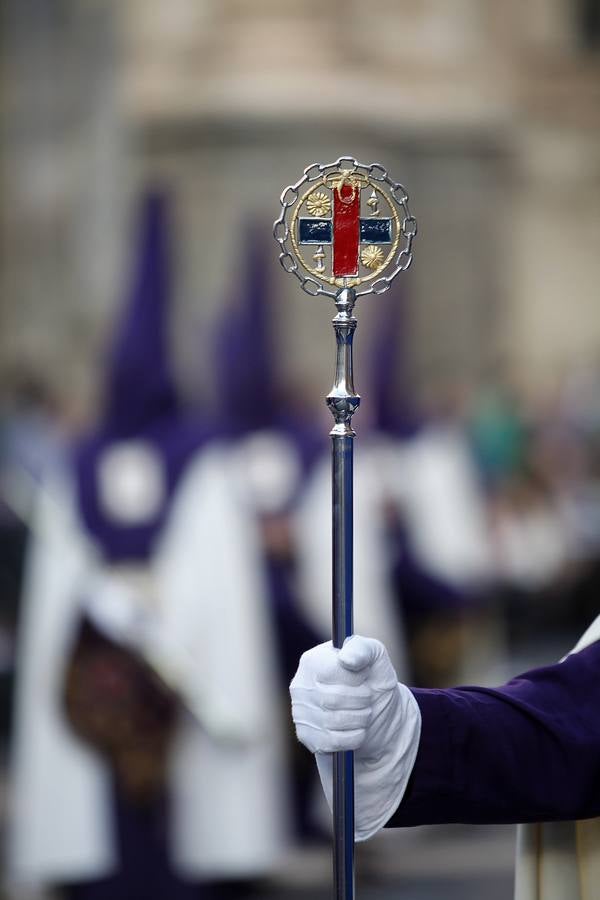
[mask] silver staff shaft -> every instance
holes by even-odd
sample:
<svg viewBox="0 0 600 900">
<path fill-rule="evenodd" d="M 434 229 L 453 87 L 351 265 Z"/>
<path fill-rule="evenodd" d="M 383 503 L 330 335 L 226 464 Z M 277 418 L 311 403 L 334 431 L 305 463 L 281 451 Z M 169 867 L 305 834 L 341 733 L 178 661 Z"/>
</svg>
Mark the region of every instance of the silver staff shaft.
<svg viewBox="0 0 600 900">
<path fill-rule="evenodd" d="M 336 297 L 337 314 L 333 320 L 337 346 L 334 384 L 327 398 L 327 403 L 336 423 L 332 430 L 332 540 L 333 567 L 332 637 L 334 646 L 340 648 L 346 638 L 353 633 L 353 441 L 355 434 L 350 421 L 360 402 L 353 385 L 352 344 L 357 321 L 352 314 L 356 298 L 354 290 L 346 288 L 339 291 Z M 333 806 L 334 836 L 334 893 L 336 900 L 354 900 L 354 756 L 352 752 L 339 752 L 334 755 L 333 777 L 334 781 Z"/>
</svg>

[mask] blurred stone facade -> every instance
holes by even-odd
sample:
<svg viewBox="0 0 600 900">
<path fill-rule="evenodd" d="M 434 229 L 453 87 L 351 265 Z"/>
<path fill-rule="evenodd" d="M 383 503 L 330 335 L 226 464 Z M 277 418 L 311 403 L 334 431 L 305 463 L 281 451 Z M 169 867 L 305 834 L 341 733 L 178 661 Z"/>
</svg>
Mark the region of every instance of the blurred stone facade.
<svg viewBox="0 0 600 900">
<path fill-rule="evenodd" d="M 177 316 L 174 328 L 183 383 L 216 396 L 208 353 L 201 353 L 219 304 L 227 298 L 240 269 L 234 246 L 250 216 L 268 244 L 280 192 L 309 162 L 345 155 L 380 161 L 407 186 L 420 228 L 414 266 L 404 285 L 411 318 L 410 363 L 417 385 L 451 378 L 469 382 L 502 369 L 528 384 L 550 384 L 565 368 L 600 360 L 600 29 L 592 0 L 451 0 L 360 0 L 181 0 L 61 1 L 52 17 L 41 1 L 25 4 L 10 0 L 3 99 L 6 214 L 2 226 L 1 354 L 4 365 L 22 360 L 86 380 L 116 300 L 126 261 L 127 225 L 137 186 L 149 178 L 163 180 L 173 188 L 178 236 Z M 328 389 L 333 360 L 327 301 L 308 298 L 279 269 L 272 244 L 273 309 L 287 366 L 286 378 L 320 395 Z M 375 299 L 359 309 L 358 362 L 374 321 Z"/>
</svg>

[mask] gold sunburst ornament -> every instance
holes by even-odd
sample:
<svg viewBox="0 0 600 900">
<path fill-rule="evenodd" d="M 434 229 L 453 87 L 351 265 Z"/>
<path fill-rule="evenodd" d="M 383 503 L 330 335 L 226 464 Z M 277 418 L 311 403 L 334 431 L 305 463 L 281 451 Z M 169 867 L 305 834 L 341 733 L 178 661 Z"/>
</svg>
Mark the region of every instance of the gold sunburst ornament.
<svg viewBox="0 0 600 900">
<path fill-rule="evenodd" d="M 307 210 L 311 216 L 319 217 L 329 216 L 331 212 L 331 200 L 327 193 L 320 191 L 313 192 L 307 199 L 306 204 Z"/>
<path fill-rule="evenodd" d="M 370 245 L 363 249 L 360 255 L 361 262 L 367 269 L 375 269 L 380 266 L 384 259 L 384 254 L 380 247 Z"/>
</svg>

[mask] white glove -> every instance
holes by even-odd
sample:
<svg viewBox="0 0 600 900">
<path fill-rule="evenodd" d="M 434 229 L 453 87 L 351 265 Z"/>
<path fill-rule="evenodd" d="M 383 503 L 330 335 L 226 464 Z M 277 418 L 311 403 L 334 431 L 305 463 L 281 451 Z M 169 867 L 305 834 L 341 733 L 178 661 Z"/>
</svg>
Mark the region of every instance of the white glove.
<svg viewBox="0 0 600 900">
<path fill-rule="evenodd" d="M 409 689 L 400 683 L 383 644 L 377 640 L 355 635 L 347 640 L 341 650 L 334 649 L 331 642 L 318 645 L 302 655 L 296 675 L 291 683 L 292 713 L 298 738 L 315 756 L 325 795 L 331 809 L 333 793 L 333 751 L 355 750 L 355 840 L 366 840 L 383 827 L 401 802 L 417 755 L 421 725 L 421 715 L 417 702 Z"/>
</svg>

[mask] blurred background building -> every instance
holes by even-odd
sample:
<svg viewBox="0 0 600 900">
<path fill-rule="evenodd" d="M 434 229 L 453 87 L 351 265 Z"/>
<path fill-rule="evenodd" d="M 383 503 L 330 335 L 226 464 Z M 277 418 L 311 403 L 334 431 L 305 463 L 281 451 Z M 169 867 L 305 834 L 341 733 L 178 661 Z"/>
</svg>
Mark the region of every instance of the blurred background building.
<svg viewBox="0 0 600 900">
<path fill-rule="evenodd" d="M 451 377 L 470 384 L 491 372 L 508 372 L 526 384 L 551 388 L 569 366 L 596 363 L 600 338 L 596 301 L 599 276 L 599 16 L 594 0 L 536 0 L 532 3 L 443 2 L 295 3 L 177 0 L 168 4 L 79 2 L 53 4 L 8 2 L 4 6 L 2 368 L 29 364 L 70 392 L 86 390 L 98 337 L 109 319 L 126 245 L 131 196 L 141 178 L 167 179 L 174 191 L 180 235 L 177 293 L 181 377 L 191 392 L 201 387 L 213 400 L 217 392 L 208 372 L 197 372 L 198 337 L 189 338 L 192 319 L 204 334 L 235 268 L 240 222 L 248 209 L 267 230 L 280 191 L 311 159 L 330 160 L 343 153 L 381 161 L 407 183 L 420 224 L 419 265 L 411 274 L 411 368 L 419 386 Z M 300 298 L 270 259 L 277 299 L 273 309 L 290 379 L 300 379 L 317 393 L 329 379 L 327 304 Z M 359 352 L 371 317 L 363 315 Z"/>
<path fill-rule="evenodd" d="M 253 232 L 274 339 L 278 396 L 325 435 L 330 421 L 322 401 L 332 374 L 331 304 L 302 294 L 278 266 L 271 230 L 280 192 L 310 163 L 348 155 L 382 164 L 406 185 L 419 226 L 414 265 L 403 282 L 401 317 L 392 320 L 398 350 L 390 365 L 398 407 L 408 391 L 420 417 L 452 424 L 471 457 L 488 551 L 488 573 L 477 595 L 429 558 L 421 528 L 421 566 L 429 569 L 406 616 L 412 671 L 422 683 L 441 684 L 473 672 L 489 680 L 522 664 L 560 655 L 596 611 L 600 571 L 600 220 L 600 5 L 597 0 L 420 0 L 329 0 L 170 0 L 166 4 L 147 0 L 6 0 L 2 8 L 0 290 L 0 379 L 2 527 L 0 665 L 8 684 L 14 663 L 14 632 L 29 511 L 42 468 L 63 454 L 68 442 L 97 420 L 106 340 L 112 332 L 131 259 L 137 202 L 149 185 L 168 191 L 175 233 L 170 337 L 179 391 L 189 407 L 219 417 L 223 398 L 222 370 L 214 363 L 214 340 L 224 305 L 251 288 L 244 248 Z M 355 423 L 359 435 L 378 425 L 370 355 L 380 327 L 380 301 L 373 297 L 359 304 L 356 371 L 363 404 Z M 496 886 L 503 891 L 510 879 L 510 835 L 500 832 Z M 405 878 L 422 877 L 430 847 L 424 853 L 414 845 Z M 372 852 L 371 870 L 396 875 L 390 856 L 382 850 Z M 405 600 L 415 582 L 400 565 L 394 577 Z M 436 855 L 450 871 L 461 853 L 436 844 Z M 265 540 L 277 557 L 282 548 L 267 515 Z M 423 596 L 444 596 L 444 614 Z M 9 683 L 2 720 L 8 732 Z M 258 339 L 249 320 L 246 339 Z M 396 470 L 400 483 L 411 467 Z"/>
</svg>

